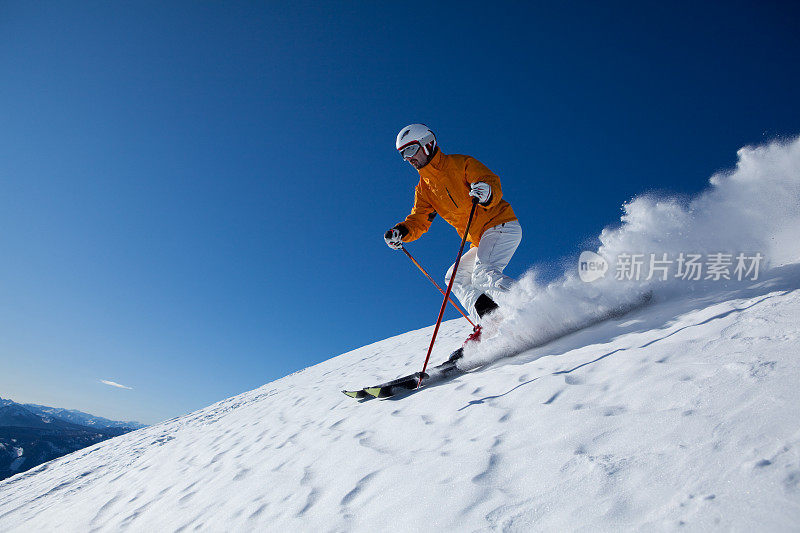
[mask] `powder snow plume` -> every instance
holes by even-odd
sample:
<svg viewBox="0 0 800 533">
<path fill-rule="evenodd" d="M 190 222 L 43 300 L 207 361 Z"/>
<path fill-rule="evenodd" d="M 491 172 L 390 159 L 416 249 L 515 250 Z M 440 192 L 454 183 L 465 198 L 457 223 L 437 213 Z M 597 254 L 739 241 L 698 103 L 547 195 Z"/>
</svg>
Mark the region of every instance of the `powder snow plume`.
<svg viewBox="0 0 800 533">
<path fill-rule="evenodd" d="M 655 299 L 663 300 L 687 293 L 697 293 L 728 289 L 740 282 L 731 274 L 731 280 L 706 279 L 706 271 L 698 282 L 677 277 L 677 259 L 680 253 L 700 255 L 706 259 L 715 254 L 731 254 L 734 260 L 741 253 L 749 257 L 761 253 L 759 280 L 768 277 L 772 268 L 800 261 L 800 137 L 787 141 L 777 141 L 761 146 L 740 148 L 736 168 L 712 175 L 708 189 L 691 198 L 643 195 L 624 204 L 620 227 L 603 229 L 599 237 L 601 245 L 595 252 L 608 262 L 609 269 L 604 278 L 587 284 L 579 278 L 577 261 L 558 279 L 548 284 L 540 283 L 535 268 L 525 274 L 511 292 L 499 295 L 503 318 L 500 333 L 467 350 L 461 366 L 468 369 L 527 349 L 618 312 L 651 295 Z M 640 279 L 618 279 L 614 268 L 620 257 L 630 257 L 641 253 L 645 262 Z M 673 261 L 665 281 L 661 271 L 650 280 L 646 280 L 651 255 Z"/>
</svg>

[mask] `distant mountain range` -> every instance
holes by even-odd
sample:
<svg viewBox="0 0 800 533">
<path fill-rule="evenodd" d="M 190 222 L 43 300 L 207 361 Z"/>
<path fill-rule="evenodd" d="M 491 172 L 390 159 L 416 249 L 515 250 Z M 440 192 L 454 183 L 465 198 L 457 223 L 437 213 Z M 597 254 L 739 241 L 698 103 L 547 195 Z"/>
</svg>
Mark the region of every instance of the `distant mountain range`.
<svg viewBox="0 0 800 533">
<path fill-rule="evenodd" d="M 0 480 L 61 456 L 108 439 L 146 426 L 137 422 L 122 422 L 110 420 L 74 410 L 69 410 L 32 404 L 19 404 L 12 401 L 0 398 Z"/>
</svg>

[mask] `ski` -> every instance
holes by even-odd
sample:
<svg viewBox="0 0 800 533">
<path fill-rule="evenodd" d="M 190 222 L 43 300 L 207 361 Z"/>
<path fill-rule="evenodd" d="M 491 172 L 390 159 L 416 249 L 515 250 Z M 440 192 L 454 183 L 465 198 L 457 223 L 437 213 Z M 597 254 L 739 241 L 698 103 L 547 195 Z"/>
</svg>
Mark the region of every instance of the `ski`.
<svg viewBox="0 0 800 533">
<path fill-rule="evenodd" d="M 366 387 L 360 390 L 354 391 L 341 391 L 346 395 L 356 399 L 373 398 L 383 398 L 391 396 L 401 391 L 413 390 L 418 386 L 420 373 L 417 373 L 401 377 L 391 381 L 382 384 Z"/>
<path fill-rule="evenodd" d="M 391 381 L 381 384 L 364 388 L 360 390 L 351 391 L 343 390 L 344 394 L 355 399 L 387 398 L 397 394 L 414 390 L 419 387 L 421 372 L 416 373 L 400 377 Z M 448 361 L 437 366 L 428 369 L 424 376 L 423 382 L 423 387 L 429 384 L 438 382 L 446 378 L 454 377 L 465 373 L 457 368 L 454 361 Z"/>
<path fill-rule="evenodd" d="M 367 396 L 367 394 L 364 389 L 360 390 L 352 391 L 344 390 L 342 391 L 344 394 L 352 398 L 359 399 L 361 399 Z"/>
<path fill-rule="evenodd" d="M 372 397 L 381 398 L 389 397 L 399 392 L 414 390 L 419 386 L 421 373 L 417 373 L 399 378 L 383 384 L 372 387 L 367 387 L 364 389 L 365 393 Z M 425 378 L 428 377 L 426 372 Z"/>
</svg>

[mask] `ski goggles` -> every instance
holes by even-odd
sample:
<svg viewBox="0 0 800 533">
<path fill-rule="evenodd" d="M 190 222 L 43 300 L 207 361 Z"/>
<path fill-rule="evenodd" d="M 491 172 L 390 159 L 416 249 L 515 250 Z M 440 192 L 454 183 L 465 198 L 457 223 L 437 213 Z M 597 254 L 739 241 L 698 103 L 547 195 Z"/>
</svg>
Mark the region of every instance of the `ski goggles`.
<svg viewBox="0 0 800 533">
<path fill-rule="evenodd" d="M 415 141 L 399 149 L 399 151 L 403 159 L 408 159 L 414 156 L 418 152 L 421 147 L 420 142 Z"/>
</svg>

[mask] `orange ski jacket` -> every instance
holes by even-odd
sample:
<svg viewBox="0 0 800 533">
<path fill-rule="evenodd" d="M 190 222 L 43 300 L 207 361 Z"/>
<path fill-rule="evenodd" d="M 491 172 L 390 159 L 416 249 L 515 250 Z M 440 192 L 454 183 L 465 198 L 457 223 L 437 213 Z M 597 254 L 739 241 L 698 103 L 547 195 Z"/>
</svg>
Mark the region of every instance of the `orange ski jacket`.
<svg viewBox="0 0 800 533">
<path fill-rule="evenodd" d="M 472 205 L 472 199 L 469 195 L 471 183 L 484 182 L 491 186 L 492 194 L 486 205 L 478 204 L 470 229 L 468 239 L 474 247 L 478 246 L 482 235 L 486 230 L 497 225 L 517 219 L 509 203 L 502 198 L 502 191 L 499 177 L 493 173 L 479 161 L 469 156 L 456 154 L 448 155 L 438 150 L 429 164 L 419 170 L 420 180 L 416 187 L 414 204 L 411 212 L 404 221 L 396 225 L 403 235 L 403 242 L 414 241 L 429 229 L 437 214 L 454 227 L 461 237 L 465 231 Z"/>
</svg>

